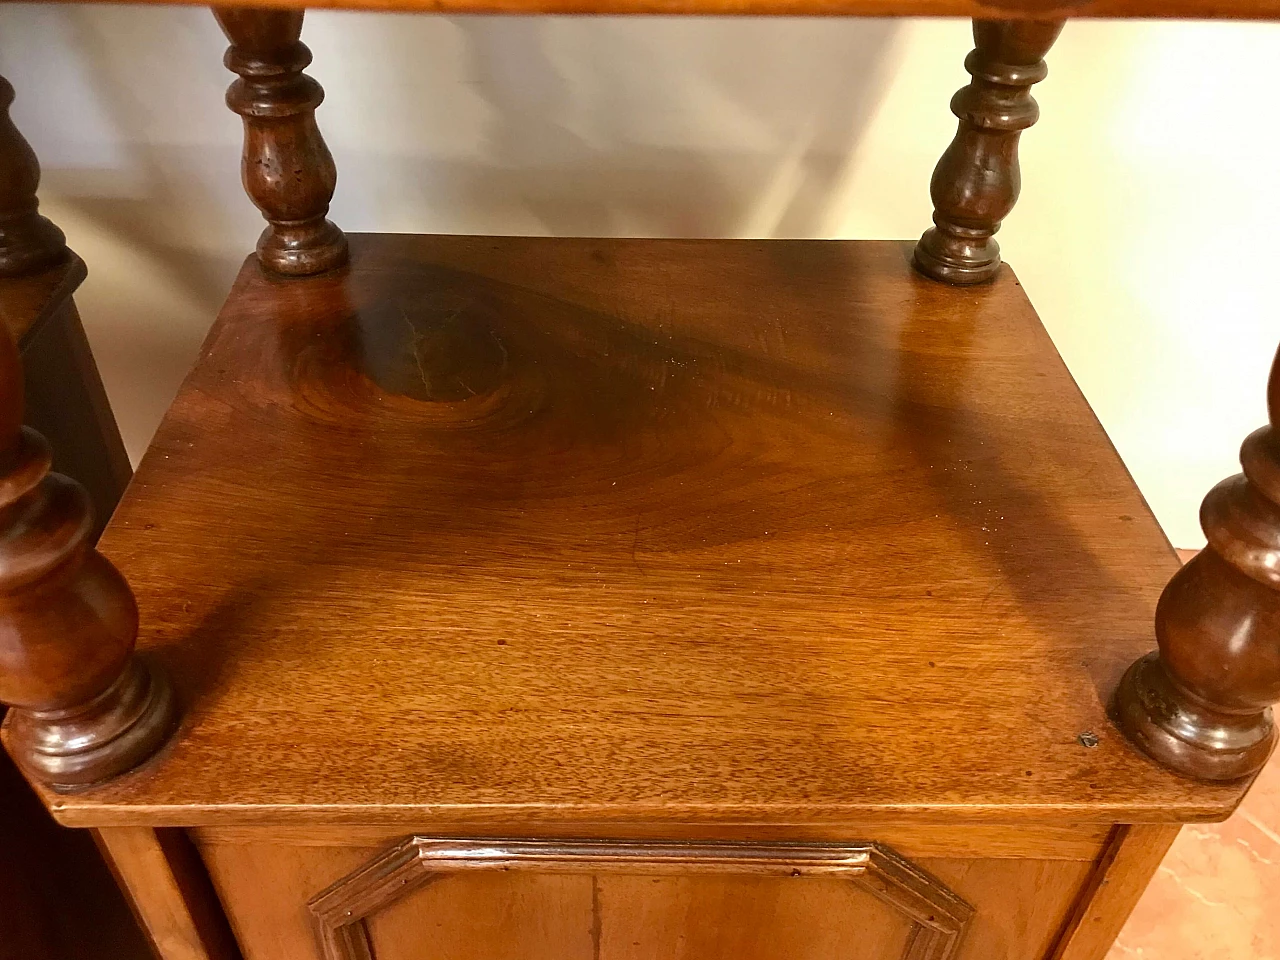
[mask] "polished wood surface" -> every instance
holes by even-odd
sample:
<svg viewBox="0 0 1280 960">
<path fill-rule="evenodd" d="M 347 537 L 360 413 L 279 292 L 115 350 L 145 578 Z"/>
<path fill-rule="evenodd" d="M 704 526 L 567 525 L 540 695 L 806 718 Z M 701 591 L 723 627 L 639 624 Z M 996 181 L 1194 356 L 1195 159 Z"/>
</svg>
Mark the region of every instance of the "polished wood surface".
<svg viewBox="0 0 1280 960">
<path fill-rule="evenodd" d="M 139 592 L 95 549 L 84 490 L 51 472 L 48 444 L 22 422 L 22 375 L 12 337 L 0 329 L 0 698 L 14 704 L 3 738 L 63 823 L 92 827 L 162 959 L 169 960 L 482 960 L 823 959 L 854 949 L 869 960 L 1099 960 L 1183 821 L 1225 817 L 1247 784 L 1192 782 L 1145 758 L 1112 729 L 1105 704 L 1126 664 L 1159 641 L 1124 677 L 1115 712 L 1131 737 L 1165 767 L 1216 781 L 1253 773 L 1276 740 L 1267 705 L 1280 697 L 1275 628 L 1280 561 L 1280 355 L 1269 398 L 1273 425 L 1245 442 L 1244 471 L 1205 500 L 1210 547 L 1161 590 L 1175 560 L 1000 256 L 993 236 L 1018 197 L 1017 137 L 1038 115 L 1030 91 L 1065 17 L 1107 11 L 1185 15 L 1201 1 L 1102 0 L 1068 6 L 1017 0 L 995 12 L 954 2 L 722 0 L 452 0 L 430 5 L 386 0 L 392 9 L 631 12 L 962 13 L 975 16 L 971 81 L 952 101 L 960 128 L 933 175 L 934 227 L 916 245 L 888 243 L 619 241 L 377 236 L 348 239 L 326 218 L 337 172 L 314 119 L 324 91 L 308 76 L 300 6 L 217 8 L 235 81 L 226 101 L 244 120 L 243 185 L 269 222 L 103 543 Z M 0 273 L 26 277 L 1 318 L 11 332 L 67 256 L 61 234 L 36 212 L 36 157 L 5 115 L 0 121 Z M 1242 0 L 1218 15 L 1274 16 L 1280 9 Z M 50 348 L 83 367 L 83 332 Z M 187 712 L 178 722 L 169 672 Z"/>
<path fill-rule="evenodd" d="M 381 853 L 309 900 L 324 960 L 363 960 L 388 954 L 383 944 L 375 950 L 372 927 L 407 897 L 421 889 L 479 873 L 498 874 L 499 895 L 511 874 L 579 877 L 580 898 L 558 892 L 547 905 L 560 911 L 575 898 L 589 902 L 590 922 L 571 925 L 572 944 L 553 944 L 549 956 L 640 958 L 686 952 L 701 957 L 785 956 L 826 958 L 849 941 L 851 930 L 831 917 L 839 912 L 841 887 L 856 887 L 868 907 L 878 900 L 881 911 L 860 911 L 864 933 L 874 936 L 883 912 L 892 932 L 872 955 L 918 960 L 953 960 L 974 910 L 939 881 L 886 847 L 875 843 L 839 845 L 694 844 L 679 842 L 466 841 L 411 837 Z M 476 898 L 472 914 L 483 924 L 504 914 L 499 898 Z M 477 950 L 474 936 L 460 937 L 469 954 L 492 955 L 492 950 Z M 814 897 L 820 884 L 794 884 L 793 879 L 838 880 Z M 742 908 L 744 899 L 758 899 L 763 911 Z M 436 911 L 416 909 L 415 916 L 429 920 Z M 517 932 L 501 939 L 528 944 Z M 762 922 L 753 930 L 748 925 L 752 915 Z"/>
<path fill-rule="evenodd" d="M 769 845 L 756 843 L 445 840 L 413 836 L 380 853 L 309 900 L 324 960 L 366 960 L 388 954 L 382 945 L 375 950 L 371 928 L 404 899 L 426 886 L 479 873 L 499 874 L 499 887 L 506 886 L 507 874 L 574 876 L 588 881 L 578 887 L 589 895 L 591 923 L 578 923 L 572 931 L 578 951 L 588 948 L 593 956 L 625 957 L 672 956 L 691 935 L 698 941 L 689 952 L 698 956 L 744 957 L 764 946 L 769 952 L 760 956 L 830 957 L 850 932 L 831 922 L 831 904 L 826 898 L 803 897 L 815 884 L 794 885 L 793 879 L 839 880 L 879 901 L 895 934 L 875 954 L 908 960 L 953 960 L 974 910 L 942 883 L 881 844 Z M 743 895 L 762 894 L 760 906 L 772 905 L 774 916 L 765 915 L 761 929 L 745 928 L 755 910 L 742 910 Z M 484 924 L 486 915 L 495 919 L 505 911 L 491 898 L 476 899 L 473 913 Z M 802 892 L 803 898 L 818 911 L 806 911 L 802 903 L 779 903 L 779 893 Z M 463 937 L 469 954 L 491 955 L 491 950 L 475 951 L 474 936 Z M 552 909 L 578 898 L 562 894 L 552 897 Z M 799 943 L 784 944 L 778 938 L 788 932 L 799 933 Z M 862 911 L 868 933 L 879 918 Z M 566 956 L 565 943 L 557 944 L 550 955 Z M 700 890 L 690 879 L 714 878 Z M 723 936 L 733 922 L 740 926 L 735 936 Z"/>
<path fill-rule="evenodd" d="M 35 153 L 11 120 L 9 110 L 15 95 L 12 85 L 0 76 L 0 277 L 22 276 L 45 269 L 66 258 L 65 237 L 57 227 L 39 213 L 36 192 L 41 172 Z"/>
<path fill-rule="evenodd" d="M 1113 835 L 1111 824 L 1049 822 L 1016 828 L 1004 824 L 966 823 L 931 824 L 908 821 L 878 821 L 873 825 L 843 824 L 836 833 L 843 838 L 870 837 L 913 859 L 936 857 L 987 859 L 1096 860 Z M 833 838 L 831 828 L 823 824 L 724 824 L 648 822 L 597 824 L 567 821 L 538 823 L 538 835 L 545 839 L 608 839 L 622 836 L 636 840 L 684 839 L 693 842 L 720 840 L 798 842 L 823 842 Z M 275 846 L 350 846 L 372 849 L 390 846 L 403 837 L 403 829 L 387 826 L 298 826 L 273 824 L 268 831 L 261 827 L 201 827 L 189 831 L 198 844 L 238 845 L 268 842 Z M 494 825 L 485 830 L 441 821 L 441 834 L 502 839 L 510 833 L 510 826 Z"/>
<path fill-rule="evenodd" d="M 184 832 L 176 830 L 155 830 L 143 827 L 106 828 L 95 833 L 98 844 L 114 871 L 122 889 L 129 895 L 134 909 L 160 960 L 240 960 L 240 953 L 198 853 Z"/>
<path fill-rule="evenodd" d="M 1012 211 L 1020 190 L 1018 144 L 1021 131 L 1033 125 L 1040 112 L 1029 90 L 1048 74 L 1044 58 L 1063 26 L 1063 21 L 1003 21 L 974 21 L 975 48 L 964 61 L 972 79 L 951 101 L 951 111 L 959 118 L 958 132 L 938 163 L 931 180 L 934 226 L 924 233 L 915 249 L 915 264 L 920 271 L 937 280 L 964 286 L 989 281 L 996 275 L 1000 264 L 999 246 L 994 237 L 1005 217 Z"/>
<path fill-rule="evenodd" d="M 1122 824 L 1117 826 L 1064 931 L 1048 960 L 1103 960 L 1180 830 L 1177 824 L 1137 825 Z"/>
<path fill-rule="evenodd" d="M 1223 781 L 1257 773 L 1275 748 L 1278 734 L 1270 707 L 1280 700 L 1280 350 L 1272 364 L 1267 396 L 1270 423 L 1247 437 L 1241 451 L 1243 473 L 1221 482 L 1204 498 L 1200 519 L 1209 544 L 1173 577 L 1161 598 L 1154 623 L 1160 650 L 1138 661 L 1126 674 L 1115 701 L 1124 731 L 1141 747 L 1163 763 L 1190 776 Z"/>
<path fill-rule="evenodd" d="M 47 438 L 53 448 L 53 467 L 82 481 L 93 503 L 94 520 L 88 541 L 95 542 L 132 473 L 72 298 L 87 272 L 82 261 L 62 248 L 61 233 L 35 214 L 34 194 L 17 222 L 27 219 L 28 230 L 0 231 L 0 263 L 35 270 L 17 277 L 0 276 L 0 323 L 21 350 L 25 422 Z M 89 833 L 58 828 L 7 756 L 0 750 L 0 960 L 151 960 L 149 951 Z M 29 157 L 29 168 L 19 176 L 4 178 L 11 206 L 15 187 L 34 189 L 34 157 Z M 30 257 L 32 237 L 53 247 L 49 257 Z M 15 162 L 12 125 L 8 125 L 7 155 L 0 164 Z"/>
<path fill-rule="evenodd" d="M 958 17 L 988 19 L 1061 19 L 1073 17 L 1235 19 L 1280 20 L 1280 0 L 992 0 L 988 4 L 975 0 L 236 0 L 219 5 L 282 9 L 337 8 L 399 12 L 458 14 L 466 13 L 559 14 L 652 14 L 849 16 L 876 17 Z M 117 0 L 121 2 L 205 4 L 200 0 Z"/>
<path fill-rule="evenodd" d="M 6 328 L 0 328 L 0 563 L 0 702 L 12 707 L 4 721 L 4 744 L 29 777 L 61 790 L 78 789 L 131 768 L 150 756 L 173 726 L 174 704 L 161 674 L 132 656 L 138 613 L 127 584 L 113 566 L 92 547 L 93 519 L 86 492 L 74 480 L 50 472 L 52 453 L 43 436 L 23 423 L 23 377 L 17 349 Z"/>
<path fill-rule="evenodd" d="M 336 166 L 315 121 L 315 109 L 323 101 L 323 90 L 315 80 L 301 72 L 311 61 L 311 51 L 299 40 L 304 12 L 225 8 L 215 10 L 215 16 L 231 44 L 225 56 L 226 67 L 240 76 L 228 89 L 227 105 L 244 119 L 242 178 L 247 193 L 269 222 L 256 247 L 263 266 L 278 274 L 293 276 L 323 272 L 346 261 L 346 238 L 326 217 L 336 183 Z"/>
<path fill-rule="evenodd" d="M 559 863 L 548 876 L 534 858 L 493 871 L 494 859 L 513 846 L 552 851 L 585 845 L 573 840 L 514 844 L 504 839 L 428 842 L 423 863 L 387 853 L 406 850 L 389 831 L 366 827 L 277 827 L 205 828 L 192 831 L 247 960 L 324 960 L 325 955 L 301 905 L 307 901 L 345 927 L 348 912 L 366 917 L 350 944 L 370 943 L 380 960 L 419 957 L 425 943 L 439 960 L 482 960 L 585 956 L 617 958 L 676 955 L 698 960 L 776 955 L 784 942 L 786 955 L 826 957 L 845 952 L 849 927 L 859 931 L 858 956 L 897 960 L 911 932 L 898 915 L 830 889 L 802 891 L 764 879 L 707 884 L 704 870 L 671 870 L 654 851 L 669 851 L 676 860 L 698 852 L 714 828 L 667 826 L 669 833 L 686 835 L 684 842 L 633 840 L 623 845 L 640 865 L 615 864 L 601 872 L 584 861 Z M 818 838 L 819 847 L 859 847 L 856 837 L 872 836 L 975 908 L 959 945 L 958 960 L 1100 960 L 1179 827 L 1175 825 L 1116 825 L 1099 835 L 1094 828 L 878 824 L 843 827 L 739 828 L 742 836 L 789 833 L 789 839 Z M 467 878 L 441 871 L 425 876 L 436 847 L 480 853 Z M 1080 843 L 1045 843 L 1045 837 L 1077 829 Z M 637 836 L 632 827 L 615 828 L 614 836 Z M 758 850 L 761 841 L 729 845 Z"/>
<path fill-rule="evenodd" d="M 536 960 L 599 956 L 608 960 L 677 955 L 692 960 L 853 955 L 881 960 L 899 960 L 912 925 L 898 913 L 844 881 L 824 881 L 811 877 L 733 877 L 691 873 L 682 876 L 582 870 L 578 876 L 529 870 L 475 871 L 411 892 L 375 914 L 366 925 L 378 958 L 398 960 L 421 956 L 425 943 L 438 960 Z M 265 827 L 257 841 L 198 843 L 247 960 L 324 960 L 304 904 L 339 880 L 379 857 L 383 848 L 275 845 Z M 911 866 L 974 907 L 955 960 L 1038 960 L 1048 955 L 1098 864 L 1095 859 L 966 858 L 946 855 L 911 859 Z M 1011 830 L 1010 842 L 1031 832 Z M 858 844 L 853 835 L 841 843 Z"/>
<path fill-rule="evenodd" d="M 1178 563 L 1011 275 L 961 291 L 914 274 L 908 244 L 866 242 L 635 241 L 361 235 L 349 270 L 278 282 L 250 260 L 103 540 L 103 550 L 129 575 L 142 607 L 141 646 L 169 666 L 187 709 L 181 734 L 149 770 L 75 798 L 48 798 L 66 824 L 314 822 L 452 824 L 646 820 L 818 824 L 917 815 L 926 820 L 1185 820 L 1226 816 L 1244 786 L 1204 787 L 1171 775 L 1140 755 L 1109 725 L 1104 706 L 1125 666 L 1150 647 L 1155 599 Z M 424 399 L 487 383 L 493 388 L 458 401 Z"/>
</svg>

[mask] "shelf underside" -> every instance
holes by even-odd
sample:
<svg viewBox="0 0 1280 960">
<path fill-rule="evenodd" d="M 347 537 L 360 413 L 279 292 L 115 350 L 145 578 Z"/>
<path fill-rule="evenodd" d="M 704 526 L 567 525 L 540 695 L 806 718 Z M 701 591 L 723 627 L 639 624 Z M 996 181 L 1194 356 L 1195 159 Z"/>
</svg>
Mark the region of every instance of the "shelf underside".
<svg viewBox="0 0 1280 960">
<path fill-rule="evenodd" d="M 1275 0 L 755 0 L 229 0 L 228 6 L 270 7 L 301 10 L 327 7 L 357 10 L 427 14 L 515 14 L 642 15 L 775 16 L 936 17 L 1051 20 L 1076 17 L 1280 20 L 1280 4 Z M 139 0 L 146 4 L 196 3 L 200 0 Z"/>
<path fill-rule="evenodd" d="M 181 734 L 151 766 L 101 790 L 53 801 L 65 823 L 396 822 L 427 830 L 444 823 L 689 821 L 834 824 L 916 816 L 939 819 L 1173 820 L 1225 816 L 1242 787 L 1197 785 L 1166 773 L 1133 751 L 1108 722 L 1104 705 L 1125 665 L 1151 648 L 1154 604 L 1177 561 L 1007 267 L 993 285 L 955 290 L 913 274 L 907 244 L 876 242 L 581 240 L 355 235 L 351 268 L 307 280 L 267 280 L 251 258 L 101 544 L 139 596 L 142 649 L 168 666 L 186 709 Z"/>
</svg>

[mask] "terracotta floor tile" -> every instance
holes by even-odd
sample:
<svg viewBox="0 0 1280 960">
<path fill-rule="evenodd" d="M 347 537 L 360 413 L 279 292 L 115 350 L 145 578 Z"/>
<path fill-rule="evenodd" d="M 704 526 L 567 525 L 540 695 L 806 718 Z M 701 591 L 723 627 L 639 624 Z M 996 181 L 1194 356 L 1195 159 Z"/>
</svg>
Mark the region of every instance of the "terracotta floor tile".
<svg viewBox="0 0 1280 960">
<path fill-rule="evenodd" d="M 1280 752 L 1278 752 L 1259 776 L 1237 815 L 1244 814 L 1247 818 L 1252 820 L 1276 842 L 1280 844 Z M 1276 908 L 1280 913 L 1280 903 Z"/>
<path fill-rule="evenodd" d="M 1109 954 L 1106 960 L 1280 960 L 1280 753 L 1267 766 L 1237 813 L 1225 823 L 1185 826 Z"/>
</svg>

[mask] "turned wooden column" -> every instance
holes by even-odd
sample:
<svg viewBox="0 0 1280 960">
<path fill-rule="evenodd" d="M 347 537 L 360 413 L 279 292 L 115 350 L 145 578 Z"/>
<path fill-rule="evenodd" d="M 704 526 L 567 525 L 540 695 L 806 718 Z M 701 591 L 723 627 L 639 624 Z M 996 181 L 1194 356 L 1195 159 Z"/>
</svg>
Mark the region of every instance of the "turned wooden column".
<svg viewBox="0 0 1280 960">
<path fill-rule="evenodd" d="M 9 108 L 14 99 L 14 89 L 8 81 L 0 76 L 0 277 L 16 277 L 39 271 L 65 258 L 67 254 L 64 235 L 53 223 L 38 213 L 37 189 L 40 177 L 39 165 L 35 153 L 9 117 Z"/>
<path fill-rule="evenodd" d="M 130 769 L 154 753 L 172 728 L 176 712 L 164 676 L 133 655 L 138 613 L 130 589 L 118 571 L 89 544 L 92 531 L 91 510 L 83 487 L 62 475 L 50 473 L 51 450 L 40 434 L 22 425 L 23 391 L 19 354 L 6 329 L 0 326 L 0 700 L 12 707 L 5 726 L 6 746 L 29 776 L 59 789 L 72 789 L 104 780 Z"/>
<path fill-rule="evenodd" d="M 319 273 L 345 263 L 348 254 L 345 236 L 326 216 L 336 183 L 336 166 L 316 124 L 314 112 L 325 96 L 320 85 L 301 71 L 312 61 L 309 49 L 299 40 L 303 17 L 301 10 L 225 9 L 213 11 L 230 44 L 223 63 L 239 77 L 227 92 L 227 105 L 244 119 L 242 178 L 246 191 L 270 224 L 258 240 L 257 250 L 262 266 L 276 273 L 295 276 Z"/>
<path fill-rule="evenodd" d="M 1277 734 L 1270 706 L 1280 700 L 1280 433 L 1280 351 L 1271 368 L 1268 395 L 1269 424 L 1247 437 L 1240 452 L 1244 472 L 1220 483 L 1204 499 L 1200 517 L 1209 545 L 1172 577 L 1157 606 L 1154 626 L 1159 650 L 1132 664 L 1116 693 L 1115 711 L 1123 731 L 1150 756 L 1180 773 L 1205 780 L 1229 780 L 1258 772 L 1275 746 Z"/>
<path fill-rule="evenodd" d="M 64 791 L 85 786 L 129 770 L 156 752 L 174 725 L 175 712 L 168 685 L 160 674 L 133 657 L 138 615 L 131 591 L 119 572 L 91 546 L 94 528 L 87 494 L 78 483 L 50 471 L 52 452 L 42 435 L 23 424 L 24 384 L 19 353 L 6 325 L 0 323 L 0 703 L 11 705 L 3 736 L 11 754 L 30 777 Z M 13 87 L 0 79 L 0 95 L 5 109 L 0 120 L 0 275 L 15 277 L 41 270 L 68 256 L 62 232 L 37 212 L 38 160 L 7 116 Z"/>
<path fill-rule="evenodd" d="M 1062 29 L 1063 21 L 973 21 L 975 48 L 964 61 L 972 80 L 952 97 L 951 110 L 959 119 L 957 134 L 936 167 L 931 182 L 935 226 L 924 233 L 915 250 L 915 266 L 934 279 L 957 285 L 981 283 L 994 277 L 1000 263 L 999 247 L 993 236 L 1014 206 L 1021 188 L 1017 151 L 1020 132 L 1035 123 L 1040 112 L 1029 88 L 1048 74 L 1043 58 Z"/>
</svg>

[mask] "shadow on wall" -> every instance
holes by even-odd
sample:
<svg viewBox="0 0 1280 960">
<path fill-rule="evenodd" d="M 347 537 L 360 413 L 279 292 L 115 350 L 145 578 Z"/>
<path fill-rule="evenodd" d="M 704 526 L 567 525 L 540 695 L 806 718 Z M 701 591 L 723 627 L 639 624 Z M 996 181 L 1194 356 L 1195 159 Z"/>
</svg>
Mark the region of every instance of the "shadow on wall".
<svg viewBox="0 0 1280 960">
<path fill-rule="evenodd" d="M 312 12 L 303 33 L 316 58 L 310 71 L 329 92 L 318 118 L 340 169 L 332 218 L 347 230 L 622 236 L 828 236 L 835 230 L 830 206 L 892 70 L 894 26 L 891 21 L 634 18 L 457 18 Z M 240 126 L 221 99 L 231 77 L 220 64 L 225 42 L 206 9 L 7 6 L 0 13 L 0 69 L 18 89 L 13 115 L 42 159 L 42 202 L 90 265 L 91 277 L 80 298 L 87 327 L 132 455 L 143 450 L 262 223 L 238 185 Z"/>
<path fill-rule="evenodd" d="M 889 21 L 547 20 L 481 18 L 454 22 L 463 47 L 465 83 L 484 118 L 478 152 L 459 161 L 432 155 L 429 143 L 422 142 L 403 175 L 422 189 L 420 216 L 436 209 L 463 225 L 483 217 L 485 231 L 508 232 L 517 216 L 528 232 L 617 236 L 823 236 L 829 232 L 827 199 L 838 183 L 876 103 L 882 66 L 894 28 Z M 390 105 L 397 116 L 414 116 L 414 97 Z"/>
</svg>

